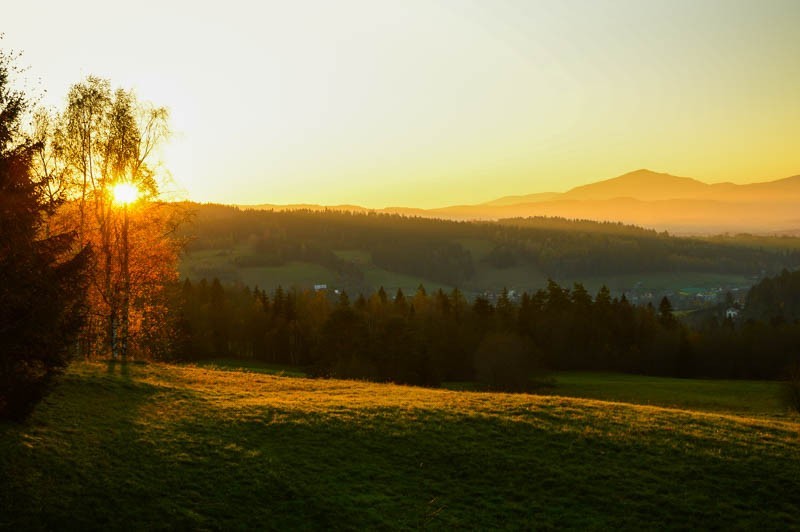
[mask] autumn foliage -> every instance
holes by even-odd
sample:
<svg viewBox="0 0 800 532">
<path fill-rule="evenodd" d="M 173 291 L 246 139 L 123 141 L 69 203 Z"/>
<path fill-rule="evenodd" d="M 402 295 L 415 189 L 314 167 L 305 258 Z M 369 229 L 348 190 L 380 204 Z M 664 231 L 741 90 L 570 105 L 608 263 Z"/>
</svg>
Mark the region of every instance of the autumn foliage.
<svg viewBox="0 0 800 532">
<path fill-rule="evenodd" d="M 166 176 L 157 163 L 158 147 L 169 135 L 167 110 L 140 102 L 132 92 L 121 89 L 112 90 L 109 81 L 90 76 L 70 89 L 65 110 L 60 113 L 39 112 L 36 116 L 36 133 L 39 137 L 36 171 L 40 179 L 56 183 L 49 189 L 55 191 L 53 199 L 61 205 L 49 222 L 52 226 L 76 231 L 80 245 L 94 249 L 88 295 L 88 313 L 79 344 L 80 353 L 86 357 L 110 355 L 115 358 L 152 356 L 170 347 L 171 328 L 165 296 L 165 287 L 177 280 L 176 262 L 180 244 L 174 233 L 184 214 L 176 204 L 163 201 L 161 190 Z M 124 203 L 114 196 L 114 190 L 122 183 L 137 195 Z"/>
</svg>

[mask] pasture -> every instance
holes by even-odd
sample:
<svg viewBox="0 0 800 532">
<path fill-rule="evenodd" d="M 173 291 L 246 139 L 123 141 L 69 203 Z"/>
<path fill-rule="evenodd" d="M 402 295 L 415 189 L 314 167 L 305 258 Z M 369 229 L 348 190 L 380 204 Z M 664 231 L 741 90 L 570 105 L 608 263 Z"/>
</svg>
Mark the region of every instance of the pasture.
<svg viewBox="0 0 800 532">
<path fill-rule="evenodd" d="M 0 529 L 98 529 L 119 528 L 266 529 L 567 528 L 786 528 L 800 527 L 800 425 L 795 418 L 724 414 L 556 396 L 463 392 L 340 380 L 314 380 L 232 368 L 83 362 L 74 364 L 25 424 L 0 424 Z"/>
</svg>

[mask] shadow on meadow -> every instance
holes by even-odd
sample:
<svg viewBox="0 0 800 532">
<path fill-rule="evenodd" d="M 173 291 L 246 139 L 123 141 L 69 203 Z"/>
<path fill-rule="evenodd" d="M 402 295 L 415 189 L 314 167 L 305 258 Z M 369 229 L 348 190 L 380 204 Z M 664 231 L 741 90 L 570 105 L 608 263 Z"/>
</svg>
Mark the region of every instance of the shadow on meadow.
<svg viewBox="0 0 800 532">
<path fill-rule="evenodd" d="M 0 494 L 0 529 L 19 530 L 52 529 L 110 529 L 217 528 L 223 525 L 255 527 L 266 520 L 276 526 L 302 526 L 311 517 L 316 524 L 325 524 L 324 516 L 311 516 L 303 505 L 307 497 L 296 495 L 297 490 L 283 482 L 270 466 L 252 470 L 253 463 L 240 454 L 234 444 L 223 442 L 212 427 L 177 421 L 182 416 L 191 415 L 191 407 L 203 403 L 195 392 L 149 384 L 136 377 L 139 364 L 109 362 L 102 371 L 79 375 L 67 374 L 24 424 L 0 424 Z M 287 515 L 276 514 L 273 508 L 283 509 Z"/>
<path fill-rule="evenodd" d="M 548 424 L 513 422 L 490 416 L 449 416 L 437 411 L 418 411 L 410 418 L 405 410 L 386 409 L 363 413 L 367 419 L 333 419 L 323 416 L 297 416 L 294 412 L 264 411 L 264 419 L 205 427 L 213 433 L 235 438 L 242 449 L 264 453 L 252 465 L 279 464 L 271 469 L 298 488 L 295 494 L 308 497 L 301 506 L 313 516 L 328 516 L 325 522 L 372 528 L 378 526 L 414 528 L 428 524 L 447 527 L 494 528 L 503 525 L 526 528 L 537 527 L 637 526 L 646 523 L 682 527 L 690 516 L 693 526 L 753 526 L 796 524 L 800 490 L 795 483 L 796 467 L 786 469 L 786 459 L 764 456 L 748 460 L 746 445 L 727 455 L 703 438 L 683 438 L 682 443 L 662 437 L 661 429 L 631 437 L 618 437 L 589 430 L 580 423 L 561 431 Z"/>
<path fill-rule="evenodd" d="M 643 420 L 628 406 L 608 404 L 576 407 L 576 402 L 536 404 L 535 408 L 507 406 L 467 412 L 441 408 L 352 407 L 345 403 L 326 409 L 305 409 L 300 405 L 246 404 L 256 393 L 221 399 L 224 393 L 199 393 L 185 386 L 193 372 L 161 382 L 136 365 L 69 375 L 24 426 L 4 426 L 0 435 L 2 475 L 10 481 L 0 488 L 0 527 L 20 529 L 55 528 L 190 528 L 194 529 L 295 528 L 353 529 L 443 527 L 483 528 L 580 527 L 639 527 L 645 524 L 672 527 L 798 527 L 800 493 L 797 464 L 790 458 L 798 450 L 796 430 L 744 426 L 734 419 L 673 414 Z M 290 381 L 308 387 L 308 401 L 314 401 L 315 381 Z M 730 439 L 722 443 L 714 435 L 720 430 Z"/>
</svg>

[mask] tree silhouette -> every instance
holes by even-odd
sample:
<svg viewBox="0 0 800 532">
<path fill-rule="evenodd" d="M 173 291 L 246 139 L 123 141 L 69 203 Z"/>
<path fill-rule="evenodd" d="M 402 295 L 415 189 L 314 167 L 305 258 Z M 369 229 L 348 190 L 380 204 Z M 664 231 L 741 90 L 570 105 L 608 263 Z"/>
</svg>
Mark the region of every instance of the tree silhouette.
<svg viewBox="0 0 800 532">
<path fill-rule="evenodd" d="M 70 345 L 83 320 L 83 305 L 86 283 L 86 266 L 90 254 L 89 247 L 74 249 L 75 233 L 47 234 L 46 218 L 54 207 L 41 192 L 44 188 L 32 178 L 33 158 L 38 146 L 22 134 L 20 122 L 29 104 L 24 95 L 11 87 L 11 75 L 14 70 L 12 59 L 0 49 L 0 302 L 0 416 L 18 418 L 24 416 L 43 393 L 50 379 L 64 368 L 71 354 Z"/>
<path fill-rule="evenodd" d="M 673 314 L 673 308 L 671 303 L 667 296 L 663 296 L 659 304 L 658 313 L 658 317 L 659 321 L 662 325 L 666 327 L 671 328 L 677 323 Z"/>
</svg>

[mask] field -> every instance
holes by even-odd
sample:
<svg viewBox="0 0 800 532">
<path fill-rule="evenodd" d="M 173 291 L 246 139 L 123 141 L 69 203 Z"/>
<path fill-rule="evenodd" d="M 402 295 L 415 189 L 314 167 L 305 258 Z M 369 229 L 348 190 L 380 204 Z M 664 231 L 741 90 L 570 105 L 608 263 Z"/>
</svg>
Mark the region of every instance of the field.
<svg viewBox="0 0 800 532">
<path fill-rule="evenodd" d="M 235 264 L 235 260 L 244 250 L 217 249 L 213 250 L 192 251 L 182 258 L 179 270 L 181 277 L 196 280 L 216 277 L 225 282 L 239 282 L 252 287 L 256 286 L 269 290 L 280 286 L 285 287 L 310 288 L 317 284 L 325 284 L 329 287 L 338 288 L 343 284 L 338 273 L 320 264 L 298 261 L 291 261 L 279 266 L 259 267 L 242 267 Z M 364 275 L 364 284 L 376 290 L 381 286 L 393 296 L 397 289 L 401 288 L 406 294 L 413 294 L 419 285 L 423 283 L 427 290 L 436 290 L 440 288 L 449 292 L 453 287 L 420 277 L 382 269 L 372 263 L 369 253 L 361 250 L 343 250 L 335 252 L 337 255 L 358 265 Z"/>
<path fill-rule="evenodd" d="M 605 372 L 570 372 L 549 372 L 539 377 L 542 387 L 537 390 L 536 394 L 591 399 L 716 413 L 776 418 L 797 418 L 787 407 L 783 397 L 784 391 L 781 382 L 771 381 L 672 378 Z M 204 368 L 235 371 L 256 372 L 282 376 L 307 377 L 303 369 L 296 366 L 264 363 L 259 361 L 245 361 L 237 359 L 212 359 L 196 364 Z M 475 391 L 479 386 L 473 382 L 445 383 L 444 388 L 459 391 Z"/>
<path fill-rule="evenodd" d="M 672 408 L 743 415 L 766 416 L 779 418 L 789 415 L 781 397 L 781 383 L 770 381 L 684 379 L 610 373 L 578 372 L 560 372 L 552 375 L 554 386 L 543 391 L 554 395 L 650 405 Z"/>
<path fill-rule="evenodd" d="M 405 294 L 413 295 L 421 283 L 428 291 L 441 289 L 449 292 L 453 287 L 417 276 L 390 271 L 375 265 L 372 261 L 371 255 L 367 250 L 352 249 L 350 250 L 339 250 L 335 252 L 338 257 L 353 263 L 364 273 L 364 284 L 372 290 L 376 290 L 382 286 L 390 296 L 394 296 L 398 289 L 402 289 Z"/>
<path fill-rule="evenodd" d="M 308 288 L 316 284 L 325 284 L 333 288 L 341 288 L 343 281 L 336 272 L 320 264 L 297 261 L 288 262 L 280 266 L 262 267 L 242 267 L 235 263 L 237 257 L 251 253 L 244 248 L 193 251 L 183 256 L 180 267 L 180 275 L 194 280 L 217 277 L 224 282 L 238 282 L 271 290 L 278 286 Z M 565 287 L 571 287 L 574 282 L 581 282 L 593 295 L 605 284 L 614 295 L 643 293 L 695 295 L 702 292 L 749 288 L 754 281 L 743 276 L 718 273 L 650 273 L 556 279 Z M 458 242 L 474 256 L 475 273 L 460 289 L 470 296 L 486 292 L 498 292 L 505 287 L 520 293 L 524 291 L 532 292 L 546 286 L 547 276 L 531 265 L 497 268 L 483 260 L 490 249 L 489 241 L 464 239 Z M 421 283 L 430 292 L 439 289 L 449 292 L 454 287 L 421 277 L 387 270 L 374 265 L 368 250 L 336 250 L 336 256 L 355 264 L 364 274 L 363 286 L 376 291 L 381 285 L 392 296 L 399 287 L 407 294 L 413 294 Z"/>
<path fill-rule="evenodd" d="M 461 528 L 795 528 L 800 526 L 800 427 L 797 418 L 720 414 L 561 397 L 460 392 L 351 381 L 315 380 L 238 370 L 221 362 L 215 368 L 153 364 L 75 363 L 25 425 L 0 424 L 0 529 L 158 529 L 166 527 L 199 529 L 290 528 L 372 529 Z"/>
<path fill-rule="evenodd" d="M 311 287 L 316 284 L 324 284 L 335 285 L 337 280 L 337 273 L 319 264 L 296 261 L 277 266 L 241 267 L 235 264 L 236 258 L 243 254 L 242 250 L 223 249 L 195 251 L 187 254 L 182 258 L 179 269 L 180 277 L 195 280 L 217 277 L 224 282 L 239 282 L 252 287 L 258 286 L 262 288 L 273 289 L 280 285 L 286 288 L 294 286 L 305 287 Z"/>
</svg>

